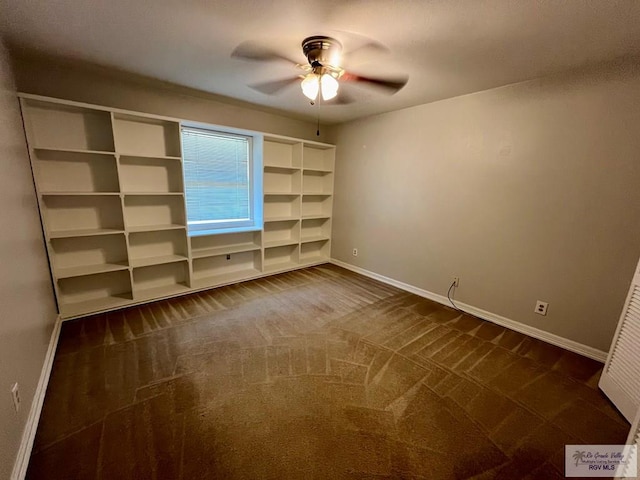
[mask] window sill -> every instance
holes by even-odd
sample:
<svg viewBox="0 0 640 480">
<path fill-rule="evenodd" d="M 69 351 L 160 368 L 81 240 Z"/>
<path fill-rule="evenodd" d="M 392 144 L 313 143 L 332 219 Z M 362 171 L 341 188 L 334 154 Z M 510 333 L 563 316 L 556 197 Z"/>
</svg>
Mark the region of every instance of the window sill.
<svg viewBox="0 0 640 480">
<path fill-rule="evenodd" d="M 231 233 L 245 232 L 252 231 L 258 231 L 262 230 L 262 225 L 250 225 L 252 226 L 234 227 L 223 228 L 204 230 L 187 230 L 187 234 L 189 237 L 211 235 Z"/>
</svg>

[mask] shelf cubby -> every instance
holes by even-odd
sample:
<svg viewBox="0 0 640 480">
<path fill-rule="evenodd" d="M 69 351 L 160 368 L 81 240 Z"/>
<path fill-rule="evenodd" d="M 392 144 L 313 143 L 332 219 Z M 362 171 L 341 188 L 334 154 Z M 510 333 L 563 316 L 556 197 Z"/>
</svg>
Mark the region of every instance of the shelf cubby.
<svg viewBox="0 0 640 480">
<path fill-rule="evenodd" d="M 182 164 L 178 159 L 126 156 L 122 155 L 120 159 L 119 169 L 122 192 L 131 193 L 179 193 L 183 192 L 182 170 Z"/>
<path fill-rule="evenodd" d="M 332 206 L 332 197 L 327 195 L 304 195 L 302 198 L 302 218 L 327 218 L 331 216 Z"/>
<path fill-rule="evenodd" d="M 109 112 L 61 104 L 28 99 L 24 103 L 26 114 L 26 124 L 30 140 L 30 145 L 35 148 L 64 149 L 70 150 L 114 152 L 114 145 L 110 114 Z"/>
<path fill-rule="evenodd" d="M 97 195 L 63 195 L 43 196 L 42 204 L 45 221 L 50 238 L 58 238 L 62 236 L 80 236 L 122 231 L 124 227 L 121 203 L 119 196 L 95 194 Z"/>
<path fill-rule="evenodd" d="M 303 151 L 303 168 L 306 170 L 314 170 L 322 172 L 332 172 L 334 168 L 335 150 L 334 148 L 322 148 L 315 146 L 305 145 Z"/>
<path fill-rule="evenodd" d="M 330 257 L 330 241 L 326 239 L 302 244 L 300 248 L 300 263 L 304 264 L 325 261 Z"/>
<path fill-rule="evenodd" d="M 301 226 L 301 243 L 312 242 L 318 240 L 330 239 L 331 220 L 328 218 L 318 218 L 316 219 L 303 219 Z"/>
<path fill-rule="evenodd" d="M 178 261 L 180 262 L 167 263 L 156 265 L 133 268 L 133 284 L 134 300 L 145 300 L 178 294 L 189 291 L 188 268 L 188 261 Z"/>
<path fill-rule="evenodd" d="M 266 272 L 271 272 L 288 269 L 297 266 L 299 261 L 299 245 L 295 245 L 281 246 L 269 248 L 265 248 L 264 253 L 264 266 L 263 270 Z"/>
<path fill-rule="evenodd" d="M 186 224 L 185 219 L 184 200 L 182 196 L 178 196 L 157 194 L 158 195 L 125 195 L 124 202 L 124 217 L 127 228 L 129 232 L 160 230 L 176 228 L 183 228 Z"/>
<path fill-rule="evenodd" d="M 259 275 L 261 271 L 261 252 L 258 250 L 227 254 L 193 259 L 193 277 L 192 286 L 195 288 L 201 288 L 223 284 L 230 283 L 250 277 Z"/>
<path fill-rule="evenodd" d="M 41 192 L 85 192 L 89 193 L 108 192 L 119 192 L 119 187 L 115 156 L 95 153 L 76 152 L 42 149 L 35 149 L 33 155 L 34 170 L 38 185 Z"/>
<path fill-rule="evenodd" d="M 301 210 L 300 209 L 300 195 L 265 195 L 264 202 L 264 216 L 265 222 L 286 220 L 299 219 Z"/>
<path fill-rule="evenodd" d="M 328 172 L 313 170 L 303 170 L 303 194 L 333 194 L 333 174 Z"/>
<path fill-rule="evenodd" d="M 129 260 L 132 267 L 139 267 L 157 264 L 169 263 L 188 259 L 187 238 L 184 230 L 165 230 L 161 231 L 129 233 Z"/>
<path fill-rule="evenodd" d="M 124 155 L 148 157 L 169 157 L 176 158 L 181 156 L 180 141 L 180 128 L 178 122 L 157 119 L 132 115 L 115 113 L 113 121 L 113 125 L 116 151 Z"/>
<path fill-rule="evenodd" d="M 130 277 L 128 270 L 124 270 L 97 274 L 57 279 L 60 309 L 63 316 L 73 316 L 79 314 L 84 314 L 125 305 L 133 300 Z"/>
<path fill-rule="evenodd" d="M 299 194 L 301 191 L 301 174 L 300 170 L 294 169 L 285 169 L 278 167 L 264 167 L 264 194 Z"/>
<path fill-rule="evenodd" d="M 85 275 L 90 275 L 119 270 L 126 270 L 128 266 L 127 248 L 124 233 L 112 235 L 106 235 L 71 238 L 57 238 L 51 240 L 51 248 L 54 276 L 59 279 Z"/>
<path fill-rule="evenodd" d="M 246 232 L 200 236 L 190 237 L 192 257 L 195 259 L 199 258 L 259 250 L 260 248 L 260 231 Z"/>
<path fill-rule="evenodd" d="M 266 248 L 279 246 L 298 244 L 300 240 L 300 228 L 299 221 L 295 220 L 271 222 L 264 224 L 264 245 Z"/>
<path fill-rule="evenodd" d="M 265 138 L 264 142 L 263 163 L 265 167 L 279 167 L 300 168 L 302 165 L 302 156 L 303 150 L 302 143 L 282 140 L 283 139 L 273 139 Z"/>
</svg>

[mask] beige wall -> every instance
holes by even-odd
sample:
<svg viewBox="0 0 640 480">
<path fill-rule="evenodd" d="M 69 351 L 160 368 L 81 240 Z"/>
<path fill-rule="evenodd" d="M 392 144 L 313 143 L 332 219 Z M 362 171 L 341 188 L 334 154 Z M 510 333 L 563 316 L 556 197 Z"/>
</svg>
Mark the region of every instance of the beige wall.
<svg viewBox="0 0 640 480">
<path fill-rule="evenodd" d="M 5 48 L 0 42 L 0 152 L 0 201 L 2 205 L 0 212 L 0 263 L 1 267 L 0 284 L 0 479 L 9 478 L 19 446 L 34 394 L 40 375 L 56 315 L 29 164 L 14 85 Z M 14 382 L 19 382 L 22 400 L 21 410 L 17 415 L 13 410 L 10 389 Z"/>
<path fill-rule="evenodd" d="M 519 84 L 372 117 L 336 127 L 337 158 L 332 257 L 435 293 L 445 295 L 454 275 L 462 277 L 456 298 L 467 304 L 602 350 L 608 349 L 640 251 L 640 71 L 627 65 L 603 71 L 577 74 Z M 551 303 L 546 318 L 532 313 L 537 299 Z M 351 255 L 352 247 L 360 249 L 358 258 Z"/>
<path fill-rule="evenodd" d="M 142 112 L 220 125 L 324 142 L 326 129 L 321 127 L 321 137 L 316 136 L 316 124 L 288 117 L 279 113 L 252 105 L 160 82 L 86 65 L 65 63 L 60 61 L 30 56 L 16 57 L 13 67 L 18 91 L 23 92 Z"/>
</svg>

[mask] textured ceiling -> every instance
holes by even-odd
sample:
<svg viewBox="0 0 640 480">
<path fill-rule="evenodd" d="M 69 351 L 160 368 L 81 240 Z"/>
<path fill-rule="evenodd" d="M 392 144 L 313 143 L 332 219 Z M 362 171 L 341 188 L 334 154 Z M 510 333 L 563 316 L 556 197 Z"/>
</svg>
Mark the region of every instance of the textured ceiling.
<svg viewBox="0 0 640 480">
<path fill-rule="evenodd" d="M 231 52 L 243 41 L 261 41 L 304 64 L 300 41 L 311 34 L 327 34 L 338 38 L 347 50 L 355 50 L 369 38 L 384 44 L 390 51 L 353 55 L 345 67 L 358 74 L 384 76 L 409 74 L 409 83 L 397 94 L 389 97 L 373 89 L 342 84 L 358 101 L 350 105 L 322 106 L 322 120 L 334 123 L 526 80 L 620 57 L 640 54 L 640 0 L 549 1 L 539 0 L 435 0 L 431 1 L 383 0 L 272 0 L 207 1 L 203 0 L 0 0 L 0 32 L 12 47 L 105 66 L 285 111 L 299 117 L 314 118 L 316 113 L 295 84 L 273 97 L 250 89 L 247 84 L 280 79 L 300 73 L 293 66 L 282 63 L 265 64 L 231 58 Z"/>
</svg>

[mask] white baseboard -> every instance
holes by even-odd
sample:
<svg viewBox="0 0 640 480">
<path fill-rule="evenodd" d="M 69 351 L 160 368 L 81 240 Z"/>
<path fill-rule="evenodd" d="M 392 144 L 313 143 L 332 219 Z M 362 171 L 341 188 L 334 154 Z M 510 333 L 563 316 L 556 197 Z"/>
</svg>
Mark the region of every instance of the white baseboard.
<svg viewBox="0 0 640 480">
<path fill-rule="evenodd" d="M 23 433 L 22 439 L 11 476 L 11 480 L 22 480 L 25 478 L 41 413 L 57 347 L 61 328 L 61 319 L 58 317 L 55 322 L 39 380 L 32 402 L 31 407 Z"/>
<path fill-rule="evenodd" d="M 565 349 L 604 363 L 609 353 L 574 341 L 516 321 L 478 308 L 456 300 L 456 305 L 461 309 L 473 315 L 496 324 Z M 440 295 L 367 270 L 332 258 L 330 262 L 336 265 L 401 289 L 447 306 L 451 306 L 446 296 Z"/>
</svg>

